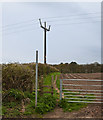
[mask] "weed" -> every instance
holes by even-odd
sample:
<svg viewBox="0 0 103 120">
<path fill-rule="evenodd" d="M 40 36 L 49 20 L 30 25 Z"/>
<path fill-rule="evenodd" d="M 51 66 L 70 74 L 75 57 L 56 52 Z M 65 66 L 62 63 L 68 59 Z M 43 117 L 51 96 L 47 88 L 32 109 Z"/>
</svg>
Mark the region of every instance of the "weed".
<svg viewBox="0 0 103 120">
<path fill-rule="evenodd" d="M 21 91 L 17 89 L 10 89 L 10 93 L 9 96 L 12 97 L 13 97 L 17 100 L 22 100 L 20 99 L 24 98 L 24 93 Z"/>
<path fill-rule="evenodd" d="M 50 95 L 48 96 L 43 96 L 43 97 L 39 99 L 37 106 L 35 109 L 36 112 L 40 114 L 43 114 L 50 111 L 54 109 L 56 105 L 56 98 Z"/>
</svg>

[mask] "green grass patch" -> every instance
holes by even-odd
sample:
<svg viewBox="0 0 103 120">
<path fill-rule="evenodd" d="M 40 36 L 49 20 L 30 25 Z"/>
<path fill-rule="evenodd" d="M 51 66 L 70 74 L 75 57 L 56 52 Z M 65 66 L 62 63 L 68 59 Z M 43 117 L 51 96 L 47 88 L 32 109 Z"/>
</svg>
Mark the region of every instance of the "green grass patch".
<svg viewBox="0 0 103 120">
<path fill-rule="evenodd" d="M 51 73 L 45 76 L 44 75 L 44 80 L 43 84 L 46 85 L 51 85 L 51 78 L 53 75 L 55 81 L 55 77 L 56 75 L 60 75 L 60 73 L 58 72 L 54 72 L 56 73 Z"/>
<path fill-rule="evenodd" d="M 36 112 L 40 114 L 43 114 L 50 111 L 54 109 L 56 105 L 56 98 L 54 96 L 48 95 L 49 96 L 44 96 L 40 98 L 39 98 L 37 106 L 35 109 L 35 113 Z"/>
<path fill-rule="evenodd" d="M 73 92 L 69 93 L 65 93 L 65 95 L 72 95 L 70 96 L 66 96 L 64 97 L 69 99 L 63 99 L 60 101 L 59 102 L 59 107 L 63 108 L 64 111 L 68 111 L 71 112 L 75 110 L 78 110 L 82 108 L 87 106 L 88 104 L 89 103 L 84 103 L 80 102 L 82 103 L 78 102 L 79 101 L 91 102 L 94 101 L 90 99 L 95 99 L 94 95 L 92 94 L 87 94 L 83 96 L 75 96 L 77 95 L 81 95 L 81 93 L 80 92 L 76 93 L 71 93 Z M 76 102 L 68 102 L 70 101 L 78 101 Z M 88 100 L 89 99 L 91 100 Z"/>
<path fill-rule="evenodd" d="M 47 86 L 51 86 L 51 81 L 53 75 L 53 80 L 55 80 L 56 74 L 58 76 L 57 79 L 58 82 L 59 80 L 60 73 L 58 72 L 54 72 L 56 73 L 51 73 L 45 76 L 44 77 L 43 81 L 43 85 Z M 58 100 L 58 96 L 59 97 L 57 92 L 55 91 L 57 90 L 53 90 L 53 96 L 55 96 Z M 44 86 L 43 91 L 51 91 L 51 88 L 47 88 L 45 87 Z M 44 93 L 44 95 L 51 95 L 51 93 Z"/>
</svg>

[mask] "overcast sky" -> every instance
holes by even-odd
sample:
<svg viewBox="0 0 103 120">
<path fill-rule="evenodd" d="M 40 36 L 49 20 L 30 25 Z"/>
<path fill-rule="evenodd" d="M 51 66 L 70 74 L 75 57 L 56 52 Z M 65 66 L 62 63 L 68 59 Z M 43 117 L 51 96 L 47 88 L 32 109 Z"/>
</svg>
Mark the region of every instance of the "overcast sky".
<svg viewBox="0 0 103 120">
<path fill-rule="evenodd" d="M 38 19 L 41 18 L 43 24 L 45 20 L 46 22 L 47 20 L 47 28 L 49 24 L 50 26 L 51 24 L 51 31 L 47 32 L 47 63 L 52 64 L 57 64 L 62 62 L 65 63 L 75 61 L 80 64 L 84 64 L 96 62 L 101 62 L 101 8 L 101 4 L 100 2 L 92 3 L 70 2 L 60 3 L 37 3 L 35 2 L 31 3 L 27 2 L 29 3 L 3 3 L 2 8 L 2 29 L 3 33 L 2 52 L 2 62 L 6 63 L 7 62 L 35 62 L 35 51 L 38 50 L 39 52 L 39 62 L 43 63 L 43 42 L 43 29 L 41 28 L 40 27 Z"/>
</svg>

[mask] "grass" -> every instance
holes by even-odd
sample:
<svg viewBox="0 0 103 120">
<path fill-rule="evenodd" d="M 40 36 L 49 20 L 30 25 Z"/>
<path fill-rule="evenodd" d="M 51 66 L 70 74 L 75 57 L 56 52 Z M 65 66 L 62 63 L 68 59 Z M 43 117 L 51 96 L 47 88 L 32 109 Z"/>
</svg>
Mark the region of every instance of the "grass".
<svg viewBox="0 0 103 120">
<path fill-rule="evenodd" d="M 54 72 L 56 73 L 51 73 L 44 77 L 43 81 L 43 85 L 47 86 L 45 85 L 51 86 L 51 81 L 53 75 L 53 80 L 55 80 L 56 74 L 58 76 L 57 81 L 59 81 L 59 77 L 60 73 L 58 72 Z M 57 99 L 59 96 L 59 95 L 54 88 L 53 93 L 53 97 L 54 95 Z M 51 91 L 51 89 L 49 88 L 44 87 L 43 91 Z M 44 95 L 50 95 L 52 93 L 44 93 Z"/>
<path fill-rule="evenodd" d="M 9 103 L 3 103 L 2 110 L 2 115 L 5 115 L 5 117 L 15 117 L 20 116 L 21 113 L 20 112 L 21 107 L 20 103 L 16 102 L 11 102 Z"/>
<path fill-rule="evenodd" d="M 60 73 L 57 74 L 58 76 L 56 83 L 57 88 L 60 89 L 60 81 L 59 76 L 60 78 Z"/>
<path fill-rule="evenodd" d="M 78 110 L 82 108 L 87 106 L 89 104 L 87 103 L 82 103 L 76 102 L 78 103 L 74 102 L 75 103 L 71 102 L 68 101 L 82 101 L 91 102 L 94 100 L 87 100 L 90 99 L 95 99 L 94 95 L 92 94 L 88 94 L 83 96 L 85 97 L 79 96 L 75 96 L 77 95 L 81 95 L 81 93 L 79 92 L 77 93 L 65 93 L 65 95 L 74 95 L 72 96 L 66 96 L 66 98 L 73 98 L 71 99 L 66 99 L 63 101 L 67 104 L 66 105 L 65 107 L 62 107 L 64 111 L 68 111 L 71 112 L 75 110 Z M 70 92 L 70 91 L 69 90 L 69 92 Z M 93 97 L 90 97 L 91 96 Z"/>
<path fill-rule="evenodd" d="M 55 77 L 56 75 L 60 75 L 60 73 L 58 72 L 54 72 L 56 73 L 51 73 L 47 75 L 44 77 L 44 81 L 43 84 L 46 85 L 51 85 L 51 78 L 53 75 L 53 77 L 55 81 Z"/>
</svg>

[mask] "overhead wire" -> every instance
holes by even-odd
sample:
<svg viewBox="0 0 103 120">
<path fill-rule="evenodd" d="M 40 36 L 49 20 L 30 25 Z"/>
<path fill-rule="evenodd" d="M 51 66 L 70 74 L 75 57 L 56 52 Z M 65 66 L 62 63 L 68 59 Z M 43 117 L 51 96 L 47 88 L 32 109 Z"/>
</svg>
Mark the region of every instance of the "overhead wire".
<svg viewBox="0 0 103 120">
<path fill-rule="evenodd" d="M 89 22 L 84 22 L 74 23 L 64 24 L 55 24 L 52 26 L 57 26 L 55 27 L 59 26 L 60 28 L 60 25 L 61 25 L 62 28 L 62 25 L 66 25 L 79 24 L 91 23 L 95 23 L 100 22 L 102 21 L 97 21 L 91 22 L 93 21 Z M 26 29 L 17 31 L 6 33 L 9 34 L 21 32 L 27 31 L 36 30 L 34 28 L 32 29 L 28 29 L 24 30 Z"/>
<path fill-rule="evenodd" d="M 61 24 L 55 24 L 52 26 L 59 25 L 60 28 L 60 25 L 66 25 L 79 24 L 89 23 L 93 23 L 102 22 L 100 21 L 92 21 L 88 22 L 83 22 L 73 23 Z"/>
<path fill-rule="evenodd" d="M 20 26 L 14 26 L 10 28 L 2 29 L 2 31 L 6 31 L 10 29 L 17 28 L 15 29 L 20 28 L 18 29 L 25 27 L 27 27 L 31 25 L 31 26 L 39 23 L 37 22 L 29 24 Z M 88 17 L 84 18 L 77 18 L 74 20 L 85 19 L 83 20 L 87 19 L 86 20 L 90 18 L 99 18 L 101 16 L 97 16 L 93 17 L 90 17 L 86 18 Z M 66 20 L 56 20 L 58 21 L 62 21 L 60 22 L 66 21 L 69 19 L 64 19 Z M 57 22 L 55 21 L 46 21 L 49 22 Z M 69 22 L 70 22 L 71 21 L 69 21 Z"/>
<path fill-rule="evenodd" d="M 60 16 L 51 17 L 41 18 L 44 19 L 50 19 L 61 18 L 74 16 L 79 16 L 88 15 L 100 13 L 101 14 L 103 12 L 93 12 L 91 13 L 80 14 L 74 15 L 76 14 L 72 15 Z"/>
<path fill-rule="evenodd" d="M 11 28 L 2 29 L 2 31 L 6 31 L 16 29 L 20 29 L 26 27 L 30 27 L 34 26 L 35 28 L 35 24 L 39 23 L 37 21 L 36 23 L 26 24 L 28 25 L 17 26 L 9 27 Z M 0 32 L 1 32 L 1 31 L 0 30 Z"/>
<path fill-rule="evenodd" d="M 41 19 L 47 19 L 60 18 L 68 17 L 75 16 L 87 15 L 92 14 L 96 14 L 101 12 L 95 12 L 93 13 L 89 13 L 81 14 L 73 15 L 61 16 L 49 17 L 41 17 Z M 35 21 L 39 19 L 37 18 L 29 20 L 28 20 L 16 23 L 10 24 L 5 25 L 1 26 L 3 28 L 17 25 L 22 24 L 28 23 L 28 22 L 32 21 L 36 20 Z"/>
<path fill-rule="evenodd" d="M 20 29 L 24 27 L 29 27 L 27 26 L 32 27 L 34 24 L 38 24 L 38 22 L 36 21 L 35 22 L 33 18 L 33 20 L 28 20 L 23 22 L 23 21 L 19 23 L 11 24 L 10 26 L 10 24 L 5 26 L 5 28 L 4 26 L 2 31 L 4 31 L 4 32 L 10 29 L 13 30 L 13 28 L 18 29 Z M 68 20 L 68 17 L 71 19 L 70 15 L 68 16 L 64 16 L 51 17 L 47 17 L 48 19 L 55 18 L 60 18 L 60 17 L 63 19 L 61 20 L 62 19 L 56 20 L 52 20 L 48 21 L 47 19 L 47 22 L 51 22 L 62 21 L 62 22 Z M 61 24 L 55 24 L 52 26 L 59 25 L 64 25 L 77 24 L 90 23 L 99 22 L 101 21 L 92 21 L 88 22 L 81 22 L 77 23 L 73 22 L 75 23 Z M 102 16 L 100 16 L 86 17 L 85 15 L 85 18 L 75 18 L 75 20 L 79 19 L 77 20 L 82 19 L 86 20 L 85 19 L 87 20 L 93 18 L 98 18 Z M 74 16 L 80 17 L 79 16 L 83 15 L 96 14 L 101 12 L 96 12 L 94 13 L 90 13 L 75 15 L 71 15 L 71 16 L 75 17 Z M 33 24 L 28 24 L 29 21 L 30 23 L 30 21 L 34 22 Z M 67 18 L 63 18 L 66 17 L 67 17 Z M 35 20 L 38 20 L 36 19 Z M 70 21 L 69 20 L 69 22 L 70 22 Z M 30 25 L 31 25 L 32 26 L 30 26 Z M 6 27 L 7 26 L 9 27 Z M 5 29 L 6 29 L 6 30 L 5 31 Z"/>
<path fill-rule="evenodd" d="M 4 33 L 2 34 L 7 35 L 9 35 L 10 34 L 22 32 L 29 31 L 35 31 L 33 30 L 37 29 L 36 27 L 35 29 L 33 28 L 31 29 L 25 29 L 12 32 Z"/>
<path fill-rule="evenodd" d="M 35 22 L 33 21 L 38 19 L 31 19 L 33 20 L 29 20 L 16 23 L 5 25 L 2 26 L 2 28 L 13 26 L 21 24 L 24 24 L 30 22 Z"/>
<path fill-rule="evenodd" d="M 70 19 L 70 20 L 73 19 L 77 20 L 78 19 L 87 19 L 91 18 L 89 19 L 94 18 L 101 18 L 101 16 L 95 16 L 93 17 L 80 18 L 75 18 L 63 19 L 59 20 L 61 19 L 57 20 L 51 20 L 46 22 L 51 22 L 62 21 L 66 21 Z"/>
</svg>

